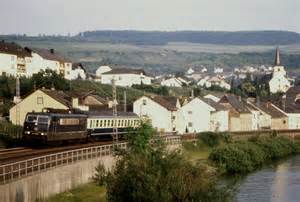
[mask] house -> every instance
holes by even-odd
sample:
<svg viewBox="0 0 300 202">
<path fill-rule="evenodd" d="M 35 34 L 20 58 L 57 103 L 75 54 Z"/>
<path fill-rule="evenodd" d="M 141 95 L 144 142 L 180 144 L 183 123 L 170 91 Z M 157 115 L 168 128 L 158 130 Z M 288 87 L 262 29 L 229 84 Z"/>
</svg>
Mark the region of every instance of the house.
<svg viewBox="0 0 300 202">
<path fill-rule="evenodd" d="M 229 129 L 229 110 L 217 102 L 214 101 L 214 100 L 207 98 L 203 98 L 201 99 L 214 109 L 210 114 L 210 131 L 219 132 L 228 131 Z"/>
<path fill-rule="evenodd" d="M 100 78 L 102 74 L 108 72 L 112 70 L 112 68 L 108 66 L 100 66 L 96 71 L 96 76 Z"/>
<path fill-rule="evenodd" d="M 255 103 L 255 107 L 259 108 L 262 111 L 269 115 L 269 117 L 266 116 L 262 117 L 260 117 L 260 123 L 263 124 L 271 124 L 267 128 L 274 130 L 281 130 L 288 129 L 288 116 L 286 113 L 276 106 L 269 101 L 264 101 L 266 102 L 259 102 Z M 261 127 L 260 125 L 260 129 L 266 129 L 265 127 Z M 270 123 L 267 122 L 269 122 L 268 118 L 270 118 Z"/>
<path fill-rule="evenodd" d="M 73 63 L 72 65 L 72 69 L 70 75 L 70 80 L 82 79 L 83 80 L 88 79 L 89 76 L 87 71 L 81 63 Z"/>
<path fill-rule="evenodd" d="M 9 43 L 2 40 L 1 42 L 0 40 L 0 75 L 8 75 L 16 77 L 17 75 L 20 76 L 28 76 L 28 65 L 31 61 L 31 54 L 30 52 L 19 45 L 15 43 Z"/>
<path fill-rule="evenodd" d="M 104 84 L 112 84 L 112 80 L 114 79 L 117 86 L 131 87 L 133 85 L 139 85 L 143 84 L 147 85 L 151 85 L 151 83 L 152 77 L 148 76 L 145 72 L 144 70 L 140 69 L 117 68 L 115 68 L 110 71 L 102 73 L 101 78 L 101 83 Z"/>
<path fill-rule="evenodd" d="M 106 100 L 90 93 L 68 93 L 61 91 L 45 89 L 38 89 L 32 93 L 27 96 L 18 103 L 11 108 L 9 112 L 9 118 L 12 123 L 16 125 L 23 125 L 27 112 L 41 112 L 46 109 L 65 110 L 69 110 L 76 109 L 84 111 L 88 111 L 96 106 L 101 106 L 104 104 L 108 104 Z"/>
<path fill-rule="evenodd" d="M 215 76 L 211 77 L 207 76 L 205 77 L 198 82 L 197 85 L 200 85 L 198 86 L 209 88 L 213 86 L 218 86 L 227 90 L 230 90 L 231 88 L 230 84 L 227 83 L 224 79 L 219 76 Z"/>
<path fill-rule="evenodd" d="M 257 125 L 258 117 L 256 117 L 256 113 L 251 112 L 248 108 L 246 104 L 241 98 L 234 95 L 225 95 L 220 99 L 219 104 L 223 105 L 225 108 L 229 110 L 229 131 L 246 131 L 257 130 L 258 126 Z"/>
<path fill-rule="evenodd" d="M 224 93 L 210 92 L 210 93 L 204 96 L 204 98 L 213 100 L 215 102 L 219 102 L 220 100 L 224 95 Z"/>
<path fill-rule="evenodd" d="M 275 65 L 273 68 L 273 73 L 272 78 L 269 82 L 269 88 L 271 93 L 284 92 L 284 93 L 289 89 L 291 85 L 289 80 L 287 77 L 286 72 L 284 68 L 285 67 L 280 64 L 280 57 L 279 48 L 277 48 L 276 51 L 275 61 Z"/>
<path fill-rule="evenodd" d="M 288 129 L 300 129 L 300 86 L 294 86 L 287 90 L 285 97 L 284 95 L 279 102 L 275 103 L 277 108 L 278 107 L 281 110 L 287 115 L 288 119 Z"/>
<path fill-rule="evenodd" d="M 63 56 L 57 52 L 53 49 L 47 50 L 49 49 L 33 48 L 26 47 L 25 49 L 31 52 L 32 56 L 31 63 L 29 64 L 28 73 L 30 75 L 37 73 L 41 70 L 51 69 L 51 70 L 55 71 L 66 79 L 71 80 L 72 76 L 71 77 L 72 65 L 72 61 Z"/>
<path fill-rule="evenodd" d="M 205 131 L 210 131 L 211 125 L 210 127 L 211 113 L 211 112 L 216 110 L 201 99 L 197 97 L 191 99 L 187 102 L 178 110 L 178 114 L 182 114 L 182 115 L 184 119 L 183 126 L 181 125 L 179 132 L 184 133 L 188 133 L 193 132 L 197 133 Z"/>
<path fill-rule="evenodd" d="M 185 129 L 184 126 L 184 120 L 182 116 L 177 110 L 180 109 L 181 105 L 178 98 L 174 97 L 152 96 L 143 96 L 133 102 L 133 112 L 137 114 L 141 119 L 150 121 L 152 125 L 157 131 L 165 133 L 183 133 Z"/>
<path fill-rule="evenodd" d="M 161 86 L 174 87 L 182 87 L 189 84 L 188 83 L 188 82 L 183 79 L 179 77 L 175 78 L 177 77 L 171 77 L 173 78 L 166 79 L 161 81 Z"/>
</svg>

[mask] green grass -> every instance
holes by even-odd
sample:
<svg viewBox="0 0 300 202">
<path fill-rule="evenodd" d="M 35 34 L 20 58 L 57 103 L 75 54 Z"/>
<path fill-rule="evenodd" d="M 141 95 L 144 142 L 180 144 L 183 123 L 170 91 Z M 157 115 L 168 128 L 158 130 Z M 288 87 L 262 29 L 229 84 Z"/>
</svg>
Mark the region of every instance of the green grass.
<svg viewBox="0 0 300 202">
<path fill-rule="evenodd" d="M 105 187 L 96 185 L 95 183 L 90 183 L 81 186 L 70 191 L 55 195 L 46 200 L 43 201 L 45 202 L 101 202 L 106 201 L 106 191 Z"/>
<path fill-rule="evenodd" d="M 197 144 L 191 143 L 192 142 L 186 143 L 184 143 L 183 148 L 183 153 L 185 157 L 191 161 L 197 163 L 195 162 L 204 161 L 204 162 L 207 160 L 210 153 L 212 149 L 206 145 L 202 143 L 198 143 L 200 142 L 198 140 Z"/>
</svg>

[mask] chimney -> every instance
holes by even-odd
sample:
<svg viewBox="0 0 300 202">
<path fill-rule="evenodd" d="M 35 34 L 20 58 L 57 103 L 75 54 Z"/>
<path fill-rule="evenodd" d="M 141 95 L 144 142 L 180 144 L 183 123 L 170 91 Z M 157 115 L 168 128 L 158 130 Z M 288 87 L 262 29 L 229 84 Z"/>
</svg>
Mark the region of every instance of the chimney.
<svg viewBox="0 0 300 202">
<path fill-rule="evenodd" d="M 50 53 L 53 54 L 54 54 L 54 49 L 50 49 Z"/>
</svg>

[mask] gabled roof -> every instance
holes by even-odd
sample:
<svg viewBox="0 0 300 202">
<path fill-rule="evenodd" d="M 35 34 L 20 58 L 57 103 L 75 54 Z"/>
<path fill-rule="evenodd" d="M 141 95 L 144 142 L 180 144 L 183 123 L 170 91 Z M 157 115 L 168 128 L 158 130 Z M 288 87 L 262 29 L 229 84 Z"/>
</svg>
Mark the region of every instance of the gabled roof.
<svg viewBox="0 0 300 202">
<path fill-rule="evenodd" d="M 234 95 L 225 95 L 220 99 L 219 103 L 229 103 L 234 109 L 240 113 L 250 113 L 249 108 L 248 110 L 247 106 L 244 101 L 243 101 L 236 96 Z"/>
<path fill-rule="evenodd" d="M 39 89 L 43 92 L 57 101 L 66 106 L 70 108 L 72 107 L 72 98 L 67 94 L 62 91 L 53 90 L 45 89 Z"/>
<path fill-rule="evenodd" d="M 201 98 L 201 100 L 205 102 L 205 103 L 209 105 L 215 109 L 217 110 L 215 111 L 226 111 L 227 109 L 225 107 L 211 99 L 207 98 Z"/>
<path fill-rule="evenodd" d="M 284 111 L 287 113 L 300 113 L 300 86 L 296 86 L 289 88 L 289 89 L 286 93 L 286 98 L 282 98 L 280 102 L 278 107 L 279 107 Z"/>
<path fill-rule="evenodd" d="M 11 54 L 11 55 L 15 55 L 22 58 L 27 57 L 31 57 L 31 53 L 30 51 L 25 49 L 19 45 L 15 43 L 9 43 L 2 41 L 0 41 L 0 53 Z"/>
<path fill-rule="evenodd" d="M 273 118 L 278 118 L 287 117 L 287 115 L 283 112 L 280 110 L 270 102 L 261 102 L 259 103 L 255 103 L 255 106 L 264 112 L 268 114 Z"/>
<path fill-rule="evenodd" d="M 110 71 L 106 72 L 104 72 L 103 75 L 108 74 L 136 74 L 141 75 L 139 74 L 147 75 L 143 69 L 138 69 L 122 68 L 115 68 Z"/>
<path fill-rule="evenodd" d="M 49 49 L 33 48 L 30 47 L 29 49 L 27 46 L 27 49 L 32 51 L 33 52 L 37 53 L 39 55 L 43 58 L 49 60 L 56 61 L 64 63 L 70 63 L 73 62 L 62 55 L 58 53 L 53 49 L 47 50 Z"/>
<path fill-rule="evenodd" d="M 176 111 L 177 109 L 177 103 L 178 99 L 177 97 L 165 96 L 145 96 L 157 103 L 170 111 Z"/>
</svg>

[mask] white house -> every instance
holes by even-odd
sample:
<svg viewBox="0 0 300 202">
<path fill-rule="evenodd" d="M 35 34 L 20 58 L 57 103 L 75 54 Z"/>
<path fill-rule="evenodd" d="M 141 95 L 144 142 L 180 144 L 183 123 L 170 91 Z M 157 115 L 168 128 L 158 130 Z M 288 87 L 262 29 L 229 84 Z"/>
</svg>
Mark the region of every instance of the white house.
<svg viewBox="0 0 300 202">
<path fill-rule="evenodd" d="M 230 90 L 231 88 L 230 84 L 229 84 L 222 78 L 218 76 L 211 77 L 207 76 L 206 77 L 200 80 L 197 84 L 199 86 L 208 88 L 212 86 L 218 86 L 225 89 Z"/>
<path fill-rule="evenodd" d="M 183 133 L 196 132 L 196 133 L 206 131 L 210 131 L 211 112 L 215 110 L 215 109 L 199 98 L 196 98 L 198 97 L 192 99 L 181 107 L 177 112 L 182 114 L 184 118 L 184 129 Z"/>
<path fill-rule="evenodd" d="M 108 66 L 100 66 L 96 71 L 96 75 L 97 77 L 101 77 L 102 74 L 108 72 L 112 70 L 112 68 Z"/>
<path fill-rule="evenodd" d="M 279 48 L 276 49 L 275 65 L 273 68 L 273 73 L 272 78 L 269 82 L 269 86 L 270 90 L 271 93 L 284 92 L 285 92 L 289 89 L 291 85 L 287 77 L 286 72 L 283 65 L 282 67 L 280 64 L 280 57 Z"/>
<path fill-rule="evenodd" d="M 218 95 L 214 93 L 215 94 L 210 93 L 206 95 L 205 94 L 204 98 L 213 100 L 215 102 L 219 102 L 221 97 L 225 94 L 218 94 Z"/>
<path fill-rule="evenodd" d="M 65 79 L 71 80 L 72 76 L 71 77 L 72 65 L 72 61 L 66 58 L 58 53 L 53 49 L 47 50 L 48 49 L 32 48 L 24 48 L 32 52 L 32 61 L 29 68 L 27 68 L 31 70 L 27 73 L 31 75 L 40 71 L 41 70 L 51 69 L 51 70 L 55 71 L 59 74 L 63 75 Z"/>
<path fill-rule="evenodd" d="M 209 98 L 203 98 L 201 99 L 205 102 L 215 110 L 211 111 L 210 118 L 210 131 L 219 132 L 228 131 L 229 129 L 229 110 L 215 101 Z"/>
<path fill-rule="evenodd" d="M 139 85 L 143 84 L 147 85 L 151 85 L 151 83 L 152 77 L 148 76 L 142 69 L 137 69 L 119 68 L 115 68 L 110 71 L 106 72 L 101 75 L 101 83 L 104 84 L 112 84 L 112 80 L 114 79 L 117 86 L 131 87 L 133 85 Z"/>
<path fill-rule="evenodd" d="M 18 76 L 16 75 L 23 76 L 28 76 L 27 73 L 28 69 L 28 65 L 31 61 L 31 53 L 23 48 L 17 44 L 13 43 L 9 43 L 2 41 L 0 41 L 0 75 L 7 74 L 5 75 Z"/>
<path fill-rule="evenodd" d="M 183 79 L 179 77 L 175 78 L 177 77 L 171 77 L 173 78 L 166 79 L 161 81 L 161 86 L 176 87 L 183 87 L 183 86 L 188 84 L 188 82 Z"/>
<path fill-rule="evenodd" d="M 84 67 L 81 63 L 73 63 L 72 65 L 72 69 L 70 75 L 70 80 L 73 80 L 80 79 L 84 80 L 88 78 L 88 73 Z"/>
<path fill-rule="evenodd" d="M 154 128 L 156 128 L 157 131 L 167 133 L 174 133 L 172 132 L 183 133 L 184 131 L 184 120 L 181 113 L 177 113 L 181 106 L 179 100 L 175 97 L 150 96 L 142 96 L 133 103 L 133 112 L 145 120 L 149 120 Z"/>
</svg>

